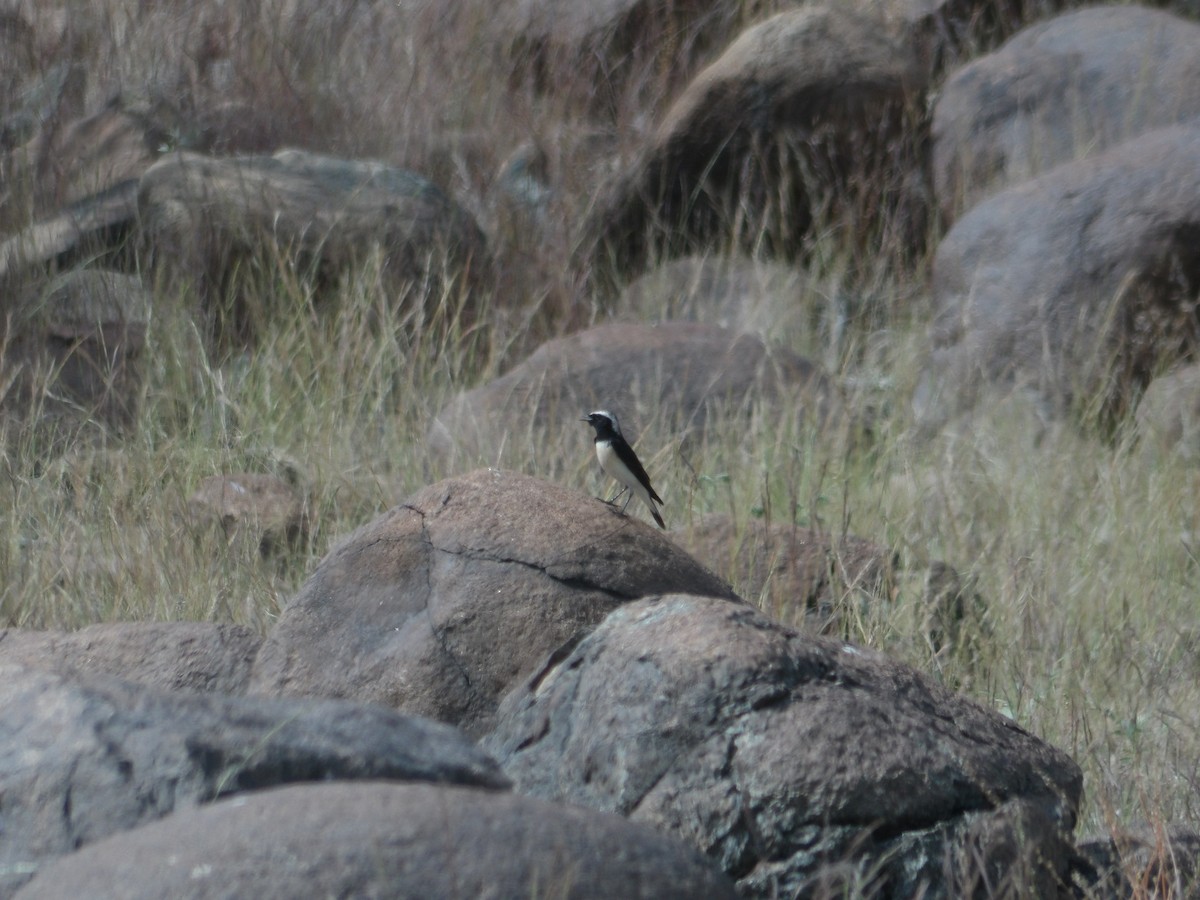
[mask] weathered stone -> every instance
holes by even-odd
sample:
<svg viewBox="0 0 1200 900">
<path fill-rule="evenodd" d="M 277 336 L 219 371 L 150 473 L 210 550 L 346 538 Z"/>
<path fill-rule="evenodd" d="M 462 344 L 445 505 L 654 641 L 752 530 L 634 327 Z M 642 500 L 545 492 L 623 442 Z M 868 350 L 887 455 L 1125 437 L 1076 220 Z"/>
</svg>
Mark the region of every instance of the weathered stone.
<svg viewBox="0 0 1200 900">
<path fill-rule="evenodd" d="M 429 486 L 354 534 L 327 555 L 297 595 L 286 606 L 258 656 L 250 689 L 260 692 L 349 698 L 380 703 L 456 724 L 475 736 L 490 727 L 498 699 L 552 652 L 579 639 L 615 607 L 644 596 L 679 589 L 735 601 L 730 588 L 650 526 L 592 498 L 531 477 L 493 470 L 483 470 Z"/>
<path fill-rule="evenodd" d="M 692 850 L 652 829 L 592 811 L 554 805 L 517 795 L 449 787 L 379 783 L 307 785 L 276 789 L 172 815 L 160 823 L 115 836 L 48 865 L 18 896 L 22 900 L 71 896 L 131 900 L 234 897 L 286 900 L 298 897 L 384 897 L 464 900 L 552 896 L 577 900 L 735 900 L 732 884 Z"/>
<path fill-rule="evenodd" d="M 0 664 L 17 664 L 71 676 L 107 675 L 162 689 L 234 694 L 243 693 L 261 638 L 241 626 L 193 622 L 127 622 L 95 624 L 76 632 L 0 629 Z"/>
<path fill-rule="evenodd" d="M 287 149 L 269 157 L 210 158 L 186 153 L 164 158 L 144 175 L 139 185 L 138 212 L 157 266 L 193 285 L 211 312 L 219 313 L 237 259 L 268 249 L 321 283 L 332 282 L 377 252 L 388 284 L 427 293 L 447 279 L 479 277 L 489 268 L 483 234 L 467 212 L 424 177 L 380 163 L 337 159 Z M 218 322 L 234 338 L 252 337 L 262 301 L 242 291 L 228 321 Z"/>
<path fill-rule="evenodd" d="M 1037 393 L 1051 417 L 1073 410 L 1110 420 L 1124 416 L 1154 373 L 1192 353 L 1200 342 L 1200 323 L 1195 304 L 1200 278 L 1200 128 L 1173 127 L 1150 132 L 1086 160 L 1066 164 L 982 202 L 956 223 L 938 247 L 932 279 L 939 313 L 931 329 L 933 349 L 914 400 L 921 422 L 934 427 L 974 404 L 985 386 L 1020 387 Z"/>
<path fill-rule="evenodd" d="M 713 326 L 671 321 L 658 326 L 639 324 L 607 324 L 545 343 L 526 360 L 494 381 L 456 396 L 438 415 L 428 434 L 428 442 L 438 453 L 463 455 L 491 463 L 518 462 L 541 446 L 539 432 L 553 423 L 572 422 L 593 409 L 609 409 L 619 416 L 624 434 L 632 441 L 637 435 L 638 411 L 662 409 L 671 417 L 661 424 L 680 439 L 688 432 L 701 433 L 712 405 L 740 403 L 749 396 L 761 401 L 792 397 L 801 410 L 808 410 L 815 424 L 832 418 L 838 405 L 835 388 L 815 365 L 789 351 L 767 345 L 754 336 Z"/>
<path fill-rule="evenodd" d="M 408 718 L 386 709 L 335 702 L 234 698 L 221 695 L 161 691 L 93 675 L 81 680 L 6 664 L 0 668 L 0 791 L 4 799 L 5 826 L 0 835 L 0 892 L 8 897 L 39 863 L 111 834 L 223 796 L 296 781 L 385 778 L 453 782 L 499 787 L 506 783 L 493 762 L 455 731 L 439 724 Z"/>
<path fill-rule="evenodd" d="M 620 813 L 686 839 L 736 878 L 747 896 L 802 896 L 827 865 L 850 861 L 883 895 L 955 897 L 982 872 L 996 881 L 1019 872 L 1041 887 L 1065 877 L 1069 848 L 1063 840 L 1073 827 L 1082 789 L 1081 771 L 1070 759 L 1011 722 L 871 650 L 791 631 L 751 608 L 674 594 L 617 608 L 568 654 L 551 657 L 528 681 L 503 700 L 494 732 L 483 741 L 523 793 Z"/>
<path fill-rule="evenodd" d="M 995 52 L 977 59 L 955 72 L 940 92 L 933 118 L 934 180 L 942 215 L 947 222 L 988 195 L 1038 175 L 1059 164 L 1095 155 L 1114 145 L 1152 129 L 1200 118 L 1200 26 L 1163 11 L 1133 6 L 1104 6 L 1078 10 L 1027 28 Z"/>
<path fill-rule="evenodd" d="M 924 84 L 914 48 L 893 36 L 876 15 L 847 7 L 814 5 L 778 14 L 749 28 L 689 84 L 629 166 L 603 191 L 584 225 L 579 264 L 602 292 L 642 272 L 652 261 L 709 249 L 738 246 L 787 258 L 798 254 L 818 207 L 832 200 L 853 207 L 852 185 L 873 185 L 873 216 L 879 217 L 878 185 L 890 179 L 904 181 L 901 125 L 907 105 Z M 888 190 L 888 201 L 904 201 L 904 190 Z"/>
</svg>

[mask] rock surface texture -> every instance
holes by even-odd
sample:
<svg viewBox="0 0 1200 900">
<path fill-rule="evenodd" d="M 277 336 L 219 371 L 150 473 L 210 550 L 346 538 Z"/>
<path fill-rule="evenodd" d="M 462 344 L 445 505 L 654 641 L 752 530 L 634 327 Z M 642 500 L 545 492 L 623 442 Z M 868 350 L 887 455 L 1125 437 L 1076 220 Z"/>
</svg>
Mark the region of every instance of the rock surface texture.
<svg viewBox="0 0 1200 900">
<path fill-rule="evenodd" d="M 0 794 L 4 799 L 4 827 L 0 839 L 0 895 L 6 896 L 45 861 L 107 836 L 226 795 L 299 781 L 382 778 L 463 783 L 498 788 L 507 784 L 494 763 L 454 729 L 382 709 L 333 701 L 281 700 L 161 691 L 95 675 L 79 680 L 5 664 L 0 669 Z"/>
<path fill-rule="evenodd" d="M 962 897 L 983 884 L 1033 884 L 1050 891 L 1067 873 L 1069 844 L 1083 783 L 1075 762 L 1004 718 L 944 689 L 910 668 L 849 644 L 797 634 L 750 609 L 704 598 L 674 595 L 632 603 L 615 611 L 567 656 L 553 659 L 502 703 L 496 729 L 484 742 L 523 793 L 620 813 L 685 839 L 719 864 L 748 896 L 790 896 L 856 884 L 893 896 Z"/>
<path fill-rule="evenodd" d="M 84 897 L 100 900 L 144 900 L 252 897 L 264 900 L 291 900 L 298 897 L 378 897 L 459 899 L 549 897 L 571 900 L 735 900 L 732 884 L 692 850 L 649 828 L 593 811 L 558 806 L 515 795 L 449 787 L 375 783 L 298 786 L 263 792 L 173 816 L 165 822 L 118 835 L 48 866 L 17 896 L 22 899 Z"/>
<path fill-rule="evenodd" d="M 235 695 L 244 692 L 261 638 L 248 629 L 239 626 L 192 622 L 128 622 L 96 624 L 75 632 L 61 632 L 14 629 L 0 629 L 0 664 L 17 664 L 71 676 L 108 675 L 159 689 L 218 693 Z"/>
<path fill-rule="evenodd" d="M 927 424 L 939 424 L 978 401 L 980 389 L 989 384 L 1023 385 L 1037 394 L 1051 416 L 1073 409 L 1110 418 L 1127 413 L 1154 372 L 1194 352 L 1200 341 L 1200 323 L 1195 304 L 1200 272 L 1200 127 L 1172 127 L 1149 132 L 1089 159 L 1066 164 L 984 201 L 959 220 L 941 242 L 934 261 L 933 284 L 938 313 L 930 331 L 934 348 L 915 398 L 919 417 Z"/>
<path fill-rule="evenodd" d="M 728 586 L 649 525 L 585 495 L 526 476 L 495 470 L 481 470 L 423 489 L 334 548 L 284 610 L 258 655 L 250 689 L 261 693 L 350 698 L 379 703 L 456 724 L 475 736 L 489 729 L 498 700 L 553 652 L 581 638 L 614 608 L 645 596 L 683 590 L 738 603 Z"/>
<path fill-rule="evenodd" d="M 1036 176 L 1061 163 L 1088 157 L 1147 131 L 1200 118 L 1200 25 L 1159 9 L 1114 5 L 1081 9 L 1026 28 L 993 53 L 975 59 L 951 75 L 938 97 L 933 120 L 933 170 L 939 205 L 946 221 L 991 193 Z"/>
</svg>

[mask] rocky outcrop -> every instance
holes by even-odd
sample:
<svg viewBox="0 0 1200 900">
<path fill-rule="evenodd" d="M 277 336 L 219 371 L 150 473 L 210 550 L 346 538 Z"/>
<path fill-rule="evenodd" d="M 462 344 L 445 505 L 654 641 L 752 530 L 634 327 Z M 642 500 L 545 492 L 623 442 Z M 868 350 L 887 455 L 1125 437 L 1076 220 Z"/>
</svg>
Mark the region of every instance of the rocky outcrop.
<svg viewBox="0 0 1200 900">
<path fill-rule="evenodd" d="M 788 257 L 796 255 L 819 208 L 832 201 L 852 206 L 849 195 L 856 179 L 873 184 L 887 172 L 898 174 L 896 146 L 905 109 L 925 81 L 913 46 L 893 36 L 876 15 L 843 5 L 812 5 L 778 14 L 748 28 L 683 90 L 634 159 L 603 191 L 583 227 L 584 239 L 579 263 L 602 291 L 642 273 L 651 260 L 735 245 Z M 903 189 L 888 192 L 890 199 L 900 199 Z"/>
<path fill-rule="evenodd" d="M 960 219 L 942 241 L 935 258 L 933 286 L 939 311 L 931 329 L 933 348 L 915 398 L 918 415 L 926 425 L 936 425 L 974 404 L 987 385 L 1023 386 L 1037 393 L 1051 416 L 1072 410 L 1110 420 L 1128 413 L 1153 373 L 1193 352 L 1200 343 L 1200 324 L 1194 302 L 1200 277 L 1200 129 L 1179 127 L 1155 130 L 1086 160 L 1064 165 L 986 200 Z"/>
<path fill-rule="evenodd" d="M 582 493 L 511 472 L 483 470 L 428 486 L 345 540 L 325 557 L 297 595 L 289 601 L 258 655 L 250 688 L 257 693 L 349 698 L 379 703 L 458 725 L 474 736 L 490 729 L 498 700 L 553 652 L 564 652 L 616 607 L 642 597 L 672 591 L 686 591 L 737 602 L 729 587 L 650 526 Z"/>
<path fill-rule="evenodd" d="M 1101 6 L 1081 9 L 1026 28 L 997 51 L 978 58 L 956 71 L 939 93 L 933 119 L 933 171 L 939 206 L 946 222 L 987 196 L 1036 176 L 1062 163 L 1084 159 L 1152 129 L 1189 122 L 1200 117 L 1200 97 L 1193 87 L 1200 79 L 1200 26 L 1164 11 L 1135 6 Z"/>
<path fill-rule="evenodd" d="M 439 724 L 404 717 L 390 710 L 329 701 L 282 700 L 161 691 L 95 675 L 80 680 L 6 664 L 0 668 L 0 792 L 4 796 L 5 827 L 0 835 L 0 892 L 6 896 L 44 862 L 112 834 L 227 795 L 298 781 L 392 778 L 503 787 L 506 783 L 493 762 L 455 731 Z"/>
<path fill-rule="evenodd" d="M 737 879 L 744 896 L 793 896 L 854 884 L 888 896 L 969 897 L 983 883 L 1026 889 L 1031 896 L 1050 896 L 1068 873 L 1070 843 L 1083 780 L 1075 763 L 1004 717 L 951 693 L 919 673 L 870 650 L 793 632 L 752 609 L 695 597 L 674 595 L 634 602 L 616 610 L 569 654 L 552 657 L 502 704 L 494 732 L 483 741 L 523 793 L 620 813 L 684 838 Z"/>
</svg>

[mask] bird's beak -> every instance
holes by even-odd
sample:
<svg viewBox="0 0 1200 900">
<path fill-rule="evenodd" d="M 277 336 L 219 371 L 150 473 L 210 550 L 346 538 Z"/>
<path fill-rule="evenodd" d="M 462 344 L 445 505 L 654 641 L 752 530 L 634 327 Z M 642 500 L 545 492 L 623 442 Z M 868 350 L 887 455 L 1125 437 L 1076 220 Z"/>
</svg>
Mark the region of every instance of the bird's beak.
<svg viewBox="0 0 1200 900">
<path fill-rule="evenodd" d="M 580 418 L 580 421 L 586 422 L 590 422 L 590 417 L 585 417 Z"/>
</svg>

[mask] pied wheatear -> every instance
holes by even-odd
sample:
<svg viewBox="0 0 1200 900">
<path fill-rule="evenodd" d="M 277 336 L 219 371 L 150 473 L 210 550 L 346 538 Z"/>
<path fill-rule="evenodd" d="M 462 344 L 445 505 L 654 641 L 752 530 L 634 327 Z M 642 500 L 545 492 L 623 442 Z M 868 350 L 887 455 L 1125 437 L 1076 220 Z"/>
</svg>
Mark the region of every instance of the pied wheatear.
<svg viewBox="0 0 1200 900">
<path fill-rule="evenodd" d="M 594 441 L 597 457 L 603 470 L 621 485 L 622 489 L 613 500 L 628 490 L 630 497 L 636 496 L 645 503 L 658 526 L 665 530 L 665 524 L 655 504 L 663 504 L 662 500 L 655 492 L 644 468 L 632 448 L 621 433 L 617 417 L 609 411 L 598 410 L 581 419 L 592 425 L 596 433 Z M 627 508 L 629 501 L 627 497 L 622 513 Z"/>
</svg>

